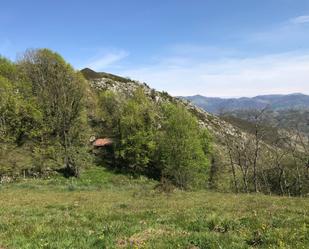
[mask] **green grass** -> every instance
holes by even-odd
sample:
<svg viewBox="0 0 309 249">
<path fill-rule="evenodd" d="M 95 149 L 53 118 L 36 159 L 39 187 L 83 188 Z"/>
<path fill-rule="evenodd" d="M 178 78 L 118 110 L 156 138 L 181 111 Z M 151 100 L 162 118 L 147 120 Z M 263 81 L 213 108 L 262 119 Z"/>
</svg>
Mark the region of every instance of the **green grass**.
<svg viewBox="0 0 309 249">
<path fill-rule="evenodd" d="M 309 198 L 272 197 L 261 195 L 241 195 L 227 194 L 203 191 L 191 192 L 185 192 L 177 191 L 169 195 L 160 193 L 154 190 L 155 182 L 144 178 L 140 179 L 134 179 L 121 175 L 115 175 L 100 169 L 94 169 L 86 171 L 80 180 L 65 179 L 59 176 L 44 180 L 25 180 L 0 187 L 0 248 L 10 249 L 39 248 L 72 248 L 76 249 L 97 248 L 213 248 L 309 248 Z"/>
</svg>

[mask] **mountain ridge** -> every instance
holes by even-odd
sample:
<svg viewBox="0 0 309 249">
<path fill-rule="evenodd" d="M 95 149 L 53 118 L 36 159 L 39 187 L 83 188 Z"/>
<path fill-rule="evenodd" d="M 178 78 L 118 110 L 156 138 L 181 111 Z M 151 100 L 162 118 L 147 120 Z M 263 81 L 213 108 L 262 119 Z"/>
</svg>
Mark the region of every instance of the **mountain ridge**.
<svg viewBox="0 0 309 249">
<path fill-rule="evenodd" d="M 198 95 L 179 97 L 189 101 L 203 109 L 207 111 L 212 113 L 217 114 L 228 111 L 232 111 L 246 109 L 261 109 L 267 107 L 273 110 L 298 109 L 309 109 L 309 95 L 301 93 L 293 93 L 289 94 L 277 94 L 259 95 L 252 97 L 228 98 L 213 97 L 209 97 Z"/>
</svg>

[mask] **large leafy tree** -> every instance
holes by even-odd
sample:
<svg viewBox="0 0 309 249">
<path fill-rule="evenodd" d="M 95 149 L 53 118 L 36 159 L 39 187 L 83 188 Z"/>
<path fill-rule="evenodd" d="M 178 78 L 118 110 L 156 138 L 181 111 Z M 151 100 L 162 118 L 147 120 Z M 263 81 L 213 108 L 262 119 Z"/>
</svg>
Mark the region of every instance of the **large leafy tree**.
<svg viewBox="0 0 309 249">
<path fill-rule="evenodd" d="M 29 83 L 24 80 L 15 64 L 4 58 L 0 58 L 0 174 L 17 174 L 26 167 L 29 167 L 26 162 L 25 158 L 31 154 L 31 150 L 26 153 L 19 153 L 22 155 L 18 157 L 18 149 L 25 143 L 29 143 L 34 138 L 40 134 L 42 116 L 37 104 L 36 99 L 29 95 Z"/>
<path fill-rule="evenodd" d="M 164 120 L 162 126 L 161 133 L 159 137 L 159 153 L 158 153 L 163 177 L 168 179 L 177 186 L 184 189 L 191 187 L 197 184 L 202 184 L 206 185 L 206 180 L 208 164 L 207 154 L 209 151 L 209 136 L 206 130 L 201 129 L 197 121 L 183 106 L 175 104 L 165 104 L 163 107 Z"/>
<path fill-rule="evenodd" d="M 58 146 L 62 151 L 53 154 L 61 155 L 65 166 L 66 172 L 70 175 L 79 176 L 79 166 L 77 161 L 79 152 L 84 143 L 83 139 L 85 119 L 84 110 L 84 96 L 86 84 L 82 76 L 77 72 L 58 54 L 46 49 L 27 51 L 18 63 L 26 76 L 32 84 L 32 94 L 36 97 L 43 114 L 44 131 L 41 137 L 41 142 L 43 147 L 51 143 Z"/>
<path fill-rule="evenodd" d="M 140 174 L 142 173 L 147 174 L 151 165 L 154 151 L 156 147 L 155 142 L 155 132 L 157 124 L 156 121 L 156 113 L 154 104 L 148 99 L 143 90 L 139 87 L 134 93 L 132 97 L 124 104 L 119 122 L 119 142 L 117 146 L 116 155 L 120 164 L 125 166 L 126 169 L 136 174 Z"/>
<path fill-rule="evenodd" d="M 1 95 L 0 102 L 0 140 L 3 144 L 3 142 L 14 141 L 14 126 L 17 120 L 17 105 L 17 99 L 14 93 L 12 84 L 9 80 L 1 76 L 0 77 L 0 97 Z"/>
</svg>

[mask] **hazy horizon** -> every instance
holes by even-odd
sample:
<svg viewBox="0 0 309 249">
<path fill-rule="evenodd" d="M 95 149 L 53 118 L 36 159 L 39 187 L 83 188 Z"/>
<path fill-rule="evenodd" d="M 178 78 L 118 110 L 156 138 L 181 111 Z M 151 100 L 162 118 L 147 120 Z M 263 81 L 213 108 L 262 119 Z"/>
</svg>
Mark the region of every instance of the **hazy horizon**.
<svg viewBox="0 0 309 249">
<path fill-rule="evenodd" d="M 304 95 L 309 96 L 309 95 L 304 93 L 298 92 L 291 92 L 293 93 L 282 94 L 278 93 L 274 94 L 263 94 L 259 95 L 245 96 L 210 96 L 198 94 L 189 95 L 185 96 L 178 96 L 181 97 L 189 97 L 198 96 L 210 98 L 214 98 L 231 99 L 248 98 L 252 98 L 262 96 L 276 95 L 278 96 L 295 95 Z"/>
</svg>

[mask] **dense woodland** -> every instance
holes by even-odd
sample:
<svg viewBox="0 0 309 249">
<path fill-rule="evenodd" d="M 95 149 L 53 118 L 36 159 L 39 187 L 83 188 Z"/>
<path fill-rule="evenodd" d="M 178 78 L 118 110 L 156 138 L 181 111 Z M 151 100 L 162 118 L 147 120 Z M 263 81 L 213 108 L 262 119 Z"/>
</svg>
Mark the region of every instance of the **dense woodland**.
<svg viewBox="0 0 309 249">
<path fill-rule="evenodd" d="M 75 70 L 58 54 L 46 49 L 26 51 L 15 63 L 1 57 L 0 62 L 0 176 L 1 182 L 22 177 L 46 177 L 56 172 L 68 177 L 78 177 L 92 164 L 137 177 L 143 175 L 159 181 L 159 186 L 167 191 L 171 185 L 183 189 L 211 188 L 218 190 L 241 192 L 262 192 L 266 194 L 295 195 L 306 196 L 309 190 L 309 172 L 308 137 L 296 128 L 282 131 L 275 128 L 266 126 L 262 121 L 266 113 L 262 110 L 250 112 L 250 118 L 244 123 L 238 122 L 236 132 L 231 132 L 221 127 L 220 135 L 213 133 L 200 123 L 199 117 L 185 105 L 169 96 L 164 101 L 149 97 L 141 85 L 133 93 L 125 94 L 110 89 L 94 90 L 81 72 Z M 91 136 L 112 138 L 113 144 L 107 148 L 94 148 L 90 140 Z M 231 123 L 236 121 L 225 119 Z M 113 80 L 119 80 L 115 75 Z"/>
</svg>

